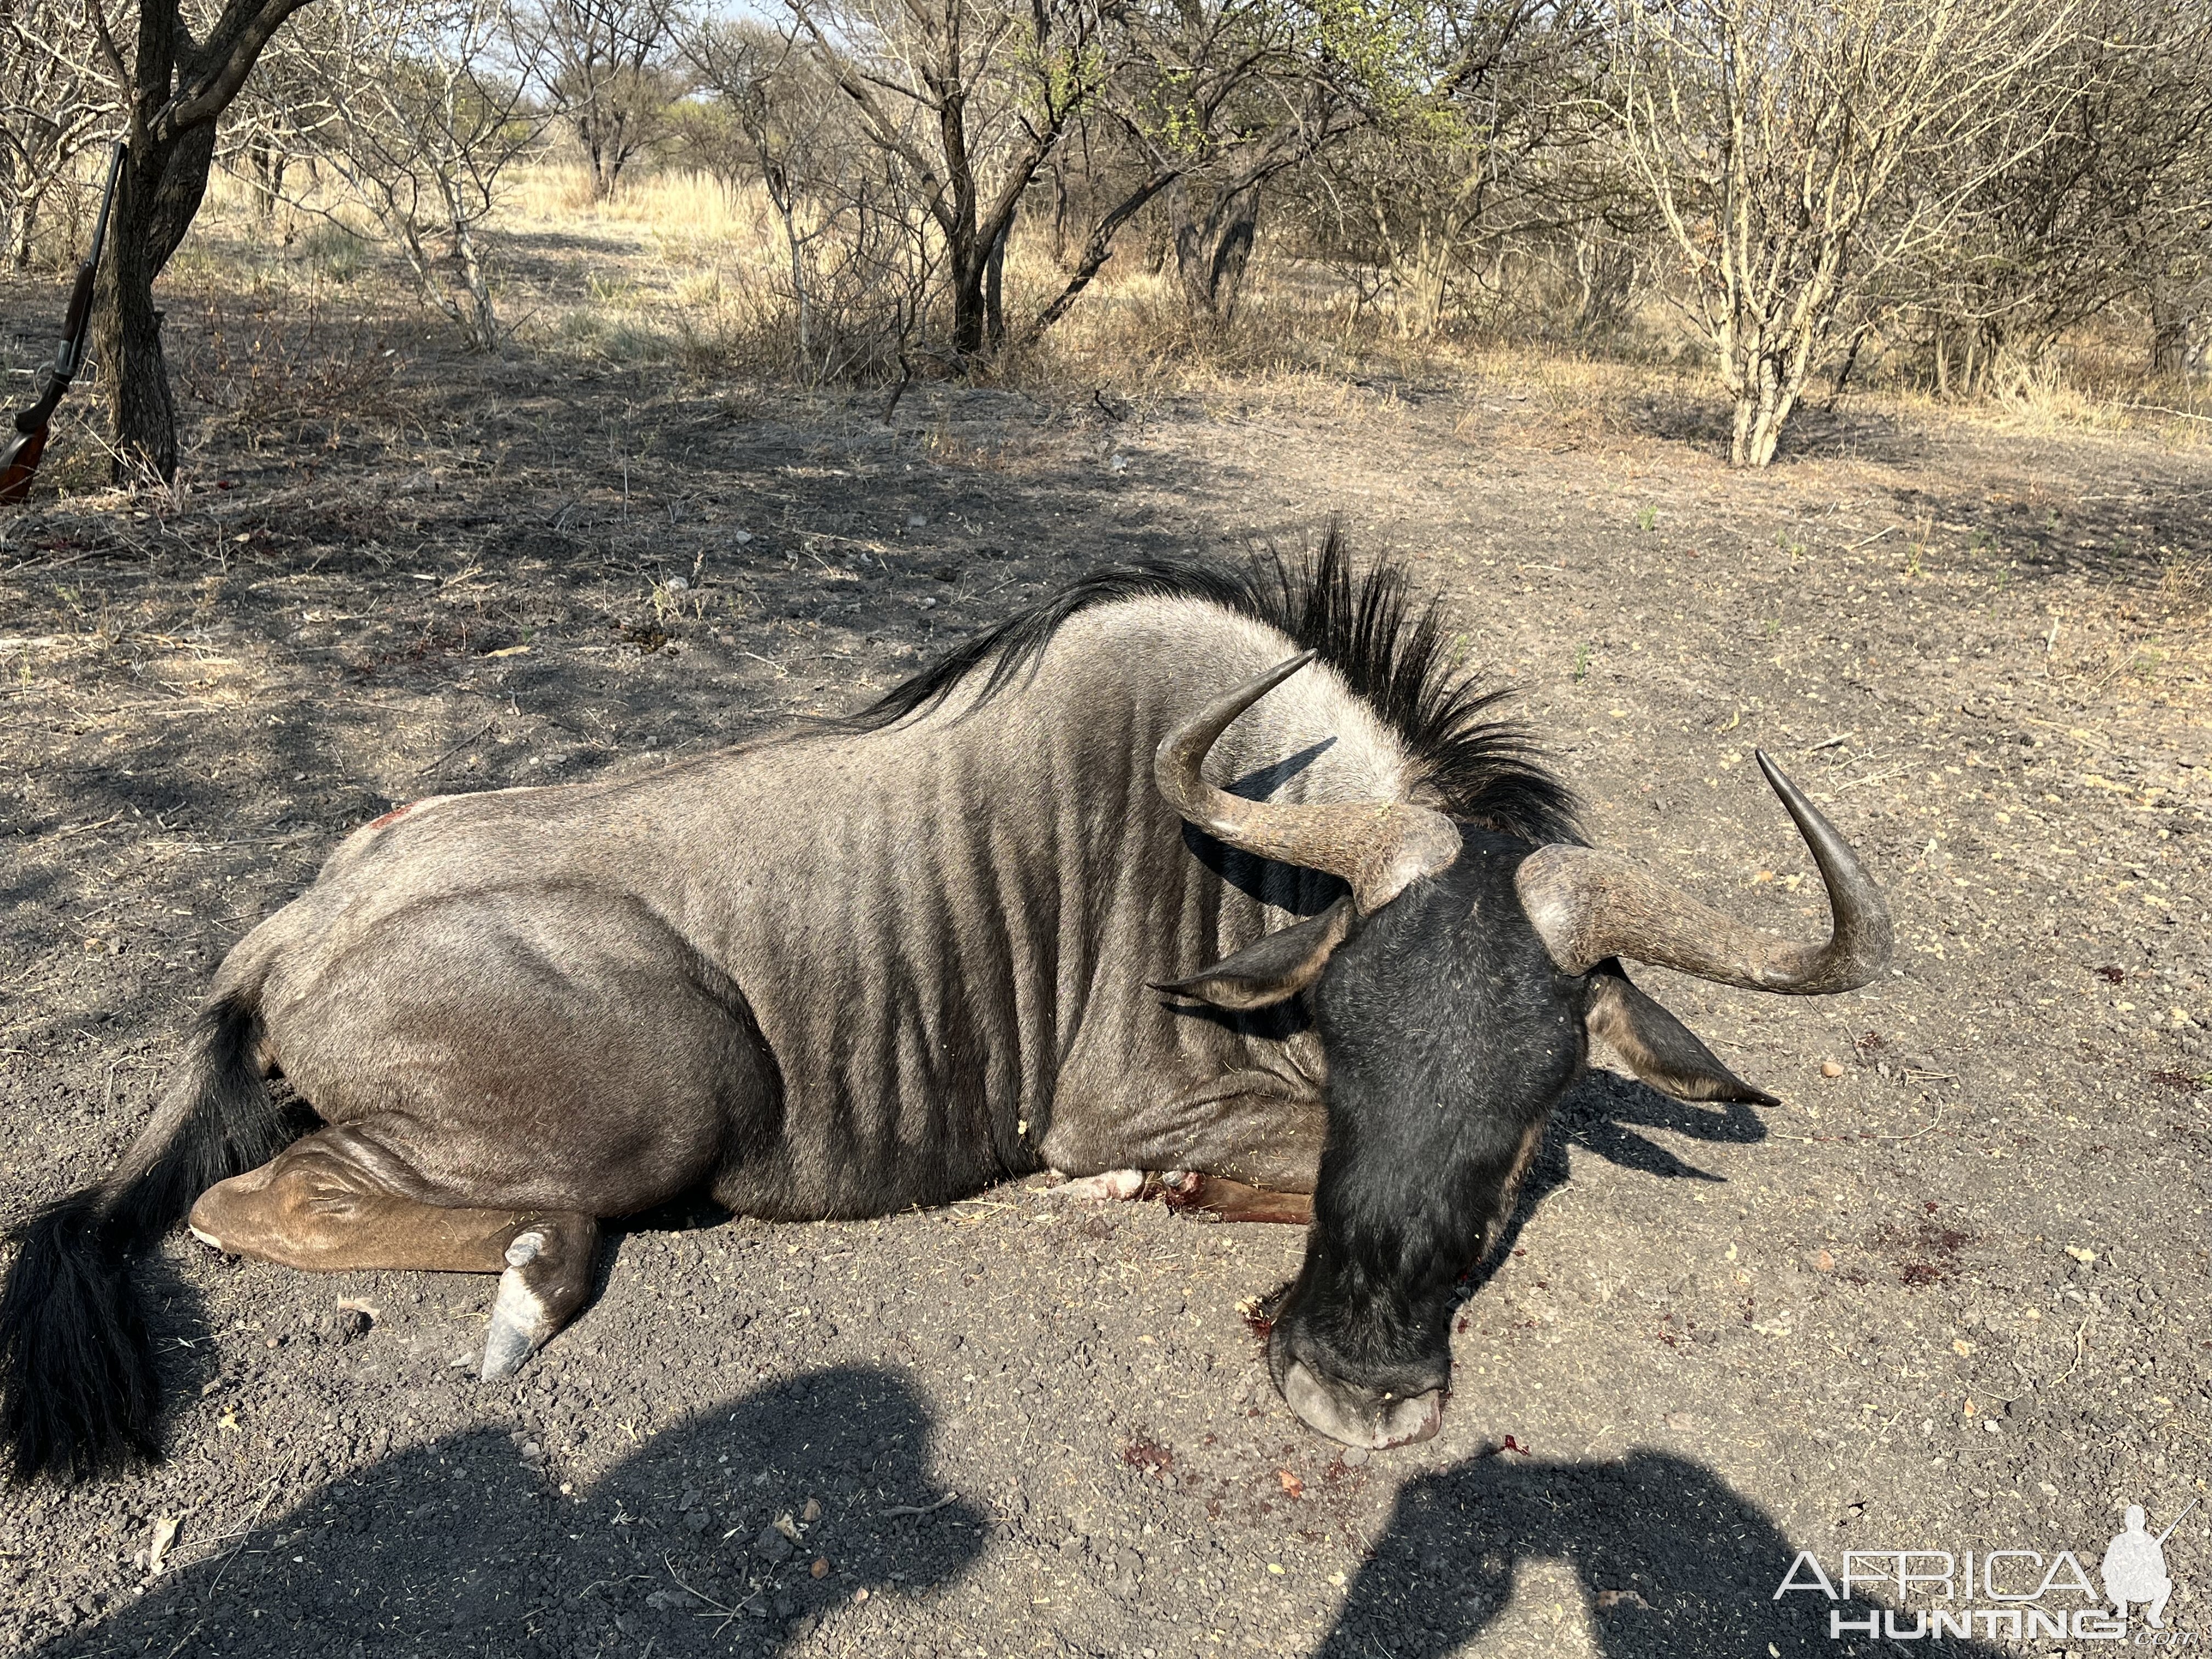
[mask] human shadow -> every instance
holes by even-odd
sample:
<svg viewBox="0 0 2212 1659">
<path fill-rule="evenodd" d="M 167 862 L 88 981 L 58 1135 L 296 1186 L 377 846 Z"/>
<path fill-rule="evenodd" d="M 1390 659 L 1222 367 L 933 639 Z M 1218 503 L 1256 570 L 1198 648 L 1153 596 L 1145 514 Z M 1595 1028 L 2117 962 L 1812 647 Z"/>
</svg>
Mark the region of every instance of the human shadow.
<svg viewBox="0 0 2212 1659">
<path fill-rule="evenodd" d="M 1554 1111 L 1543 1141 L 1524 1178 L 1513 1211 L 1492 1252 L 1466 1281 L 1465 1293 L 1471 1296 L 1486 1285 L 1509 1257 L 1523 1228 L 1546 1198 L 1568 1182 L 1572 1150 L 1579 1148 L 1623 1168 L 1661 1178 L 1721 1183 L 1726 1179 L 1688 1162 L 1638 1130 L 1657 1129 L 1713 1144 L 1753 1145 L 1768 1138 L 1765 1125 L 1753 1108 L 1743 1103 L 1692 1103 L 1672 1098 L 1637 1080 L 1605 1070 L 1594 1068 L 1584 1074 Z"/>
<path fill-rule="evenodd" d="M 1715 1655 L 1832 1655 L 1850 1650 L 1830 1634 L 1831 1611 L 1853 1622 L 1883 1612 L 1863 1599 L 1835 1603 L 1816 1589 L 1776 1597 L 1776 1588 L 1792 1575 L 1799 1551 L 1769 1515 L 1699 1464 L 1648 1449 L 1614 1461 L 1573 1463 L 1488 1455 L 1412 1480 L 1402 1489 L 1386 1530 L 1353 1581 L 1334 1624 L 1316 1650 L 1316 1659 L 1418 1659 L 1457 1652 L 1505 1615 L 1515 1600 L 1515 1572 L 1526 1561 L 1559 1561 L 1577 1580 L 1595 1650 L 1610 1659 L 1707 1659 Z M 1999 1648 L 1948 1638 L 1931 1645 L 1942 1653 L 1996 1656 Z M 1838 1551 L 1824 1553 L 1832 1577 Z M 1911 1633 L 1911 1614 L 1898 1627 Z"/>
<path fill-rule="evenodd" d="M 325 1486 L 157 1584 L 118 1614 L 39 1646 L 36 1659 L 84 1659 L 104 1653 L 217 1651 L 234 1656 L 516 1656 L 649 1650 L 662 1659 L 782 1652 L 807 1635 L 835 1606 L 896 1584 L 915 1591 L 957 1577 L 979 1557 L 985 1517 L 932 1482 L 929 1413 L 908 1383 L 889 1370 L 848 1367 L 806 1374 L 708 1409 L 650 1439 L 599 1480 L 563 1492 L 560 1469 L 499 1428 L 476 1428 L 404 1453 Z"/>
</svg>

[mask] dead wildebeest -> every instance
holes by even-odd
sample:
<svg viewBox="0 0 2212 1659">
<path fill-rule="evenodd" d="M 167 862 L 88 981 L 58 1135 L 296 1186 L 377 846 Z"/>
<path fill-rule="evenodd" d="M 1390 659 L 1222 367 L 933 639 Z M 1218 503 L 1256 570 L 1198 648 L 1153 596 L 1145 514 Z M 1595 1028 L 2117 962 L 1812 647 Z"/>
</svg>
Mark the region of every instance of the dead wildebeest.
<svg viewBox="0 0 2212 1659">
<path fill-rule="evenodd" d="M 313 885 L 229 953 L 157 1112 L 112 1175 L 32 1220 L 0 1299 L 1 1426 L 18 1470 L 70 1472 L 155 1445 L 157 1380 L 127 1265 L 181 1215 L 215 1249 L 306 1268 L 499 1272 L 482 1373 L 503 1377 L 556 1332 L 585 1298 L 601 1224 L 701 1188 L 733 1211 L 768 1218 L 858 1218 L 947 1201 L 1048 1166 L 1127 1192 L 1150 1170 L 1188 1203 L 1312 1222 L 1303 1270 L 1277 1304 L 1268 1353 L 1285 1400 L 1322 1433 L 1370 1448 L 1426 1437 L 1438 1425 L 1455 1283 L 1494 1238 L 1547 1116 L 1601 1033 L 1650 1082 L 1686 1098 L 1766 1102 L 1621 974 L 1622 956 L 1742 988 L 1810 994 L 1859 987 L 1884 963 L 1890 933 L 1882 897 L 1838 834 L 1771 764 L 1765 767 L 1826 881 L 1833 939 L 1814 946 L 1747 928 L 1576 837 L 1572 799 L 1455 665 L 1434 606 L 1416 614 L 1392 570 L 1356 582 L 1334 544 L 1309 568 L 1154 565 L 1109 571 L 1074 585 L 963 648 L 864 713 L 622 780 L 434 799 L 386 815 L 343 842 Z M 265 1080 L 280 1073 L 322 1123 L 295 1140 Z"/>
</svg>

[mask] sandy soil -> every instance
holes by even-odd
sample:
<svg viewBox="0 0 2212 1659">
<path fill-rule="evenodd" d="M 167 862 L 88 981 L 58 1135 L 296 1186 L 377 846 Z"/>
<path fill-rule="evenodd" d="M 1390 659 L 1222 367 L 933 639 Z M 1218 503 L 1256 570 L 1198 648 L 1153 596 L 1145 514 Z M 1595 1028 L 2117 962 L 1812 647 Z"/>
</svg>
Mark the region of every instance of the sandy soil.
<svg viewBox="0 0 2212 1659">
<path fill-rule="evenodd" d="M 1559 1112 L 1504 1254 L 1465 1304 L 1443 1433 L 1429 1445 L 1358 1462 L 1306 1432 L 1274 1399 L 1238 1305 L 1294 1271 L 1300 1236 L 999 1189 L 945 1211 L 828 1226 L 664 1212 L 616 1236 L 596 1304 L 511 1386 L 483 1387 L 454 1363 L 480 1346 L 490 1280 L 402 1273 L 307 1277 L 169 1243 L 155 1267 L 175 1419 L 167 1462 L 108 1485 L 10 1490 L 0 1507 L 0 1648 L 55 1659 L 103 1654 L 1656 1654 L 1838 1652 L 1820 1596 L 1771 1597 L 1798 1551 L 2070 1549 L 2092 1567 L 2131 1502 L 2162 1529 L 2205 1485 L 2212 1436 L 2205 1206 L 2212 1164 L 2206 592 L 2212 477 L 2204 450 L 1869 413 L 1815 423 L 1786 465 L 1731 476 L 1694 420 L 1665 404 L 1585 419 L 1541 376 L 1355 386 L 1331 405 L 1261 390 L 1142 402 L 921 387 L 884 424 L 878 403 L 719 388 L 525 359 L 465 364 L 374 320 L 276 338 L 261 379 L 181 343 L 198 447 L 180 500 L 46 495 L 0 526 L 0 1167 L 9 1217 L 104 1171 L 143 1115 L 211 965 L 355 824 L 422 793 L 616 774 L 863 698 L 1096 560 L 1310 539 L 1330 514 L 1440 592 L 1589 802 L 1597 837 L 1764 923 L 1814 926 L 1819 881 L 1747 760 L 1764 745 L 1822 799 L 1890 888 L 1900 928 L 1895 975 L 1861 994 L 1797 1004 L 1642 975 L 1779 1109 L 1686 1107 L 1601 1070 Z M 2172 1626 L 2212 1637 L 2212 1516 L 2200 1504 L 2168 1541 Z M 28 362 L 44 289 L 0 297 Z M 54 465 L 82 492 L 94 473 L 81 441 Z"/>
</svg>

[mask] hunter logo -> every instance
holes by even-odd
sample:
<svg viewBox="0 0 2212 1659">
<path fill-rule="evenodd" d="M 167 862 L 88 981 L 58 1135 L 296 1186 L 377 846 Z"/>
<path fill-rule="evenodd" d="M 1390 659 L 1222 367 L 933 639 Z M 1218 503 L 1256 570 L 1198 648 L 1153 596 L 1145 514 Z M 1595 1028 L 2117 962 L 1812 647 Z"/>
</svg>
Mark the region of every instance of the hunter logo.
<svg viewBox="0 0 2212 1659">
<path fill-rule="evenodd" d="M 2101 1574 L 2107 1598 L 2112 1602 L 2117 1616 L 2125 1619 L 2129 1602 L 2145 1602 L 2145 1619 L 2153 1629 L 2163 1628 L 2162 1616 L 2173 1587 L 2164 1562 L 2163 1546 L 2182 1518 L 2179 1516 L 2155 1540 L 2146 1534 L 2146 1512 L 2141 1505 L 2130 1505 L 2125 1512 L 2125 1530 L 2112 1539 L 2103 1559 Z M 2196 1500 L 2183 1510 L 2185 1516 Z"/>
<path fill-rule="evenodd" d="M 1899 1641 L 1947 1637 L 2010 1642 L 2042 1639 L 2125 1640 L 2130 1637 L 2130 1608 L 2140 1610 L 2144 1629 L 2133 1632 L 2137 1645 L 2195 1645 L 2195 1636 L 2167 1632 L 2164 1614 L 2175 1586 L 2165 1560 L 2164 1546 L 2197 1500 L 2192 1498 L 2160 1534 L 2149 1534 L 2143 1506 L 2128 1506 L 2123 1530 L 2106 1547 L 2099 1569 L 2102 1594 L 2075 1552 L 2010 1548 L 1957 1553 L 1939 1550 L 1853 1550 L 1844 1552 L 1833 1578 L 1813 1551 L 1801 1551 L 1773 1594 L 1774 1601 L 1801 1591 L 1845 1604 L 1875 1592 L 1898 1606 L 1828 1608 L 1828 1633 L 1832 1640 L 1859 1636 Z"/>
</svg>

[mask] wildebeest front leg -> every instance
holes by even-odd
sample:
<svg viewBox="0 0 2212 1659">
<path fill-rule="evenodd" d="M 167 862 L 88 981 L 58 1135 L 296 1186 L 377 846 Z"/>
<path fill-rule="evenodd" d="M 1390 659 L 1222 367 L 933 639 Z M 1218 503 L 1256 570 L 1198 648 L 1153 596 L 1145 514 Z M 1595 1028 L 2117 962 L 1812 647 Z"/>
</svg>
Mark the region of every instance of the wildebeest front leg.
<svg viewBox="0 0 2212 1659">
<path fill-rule="evenodd" d="M 509 1375 L 578 1310 L 588 1291 L 599 1231 L 595 1218 L 574 1212 L 435 1204 L 393 1191 L 390 1177 L 354 1152 L 342 1131 L 324 1130 L 302 1139 L 263 1166 L 211 1187 L 194 1206 L 189 1221 L 194 1236 L 219 1250 L 310 1271 L 398 1270 L 501 1273 L 483 1366 L 486 1379 Z"/>
<path fill-rule="evenodd" d="M 1222 1176 L 1194 1171 L 1169 1171 L 1161 1178 L 1162 1195 L 1170 1210 L 1202 1213 L 1224 1221 L 1310 1224 L 1313 1218 L 1312 1193 L 1278 1191 Z"/>
</svg>

